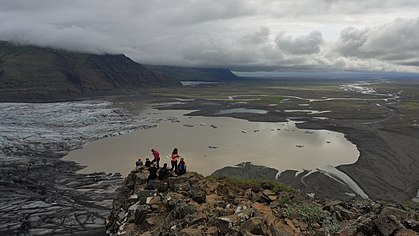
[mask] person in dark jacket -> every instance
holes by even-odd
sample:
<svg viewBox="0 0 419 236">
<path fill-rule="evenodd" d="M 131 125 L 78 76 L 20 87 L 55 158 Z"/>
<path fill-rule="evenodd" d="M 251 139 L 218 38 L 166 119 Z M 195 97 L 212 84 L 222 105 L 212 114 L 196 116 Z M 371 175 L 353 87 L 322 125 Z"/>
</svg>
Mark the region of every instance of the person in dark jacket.
<svg viewBox="0 0 419 236">
<path fill-rule="evenodd" d="M 164 163 L 163 167 L 161 168 L 159 172 L 158 179 L 163 181 L 164 180 L 170 175 L 169 169 L 167 169 L 167 163 Z"/>
<path fill-rule="evenodd" d="M 149 159 L 150 158 L 146 158 L 145 165 L 144 163 L 145 167 L 151 167 L 151 163 Z"/>
<path fill-rule="evenodd" d="M 158 176 L 157 177 L 157 172 L 158 168 L 157 168 L 156 164 L 153 164 L 149 169 L 150 174 L 149 174 L 148 178 L 148 182 L 149 180 L 153 180 L 157 178 Z"/>
<path fill-rule="evenodd" d="M 136 164 L 137 168 L 138 166 L 142 166 L 143 164 L 142 160 L 140 159 L 142 158 L 138 158 L 138 161 L 137 159 Z"/>
<path fill-rule="evenodd" d="M 186 167 L 187 169 L 186 162 L 185 163 L 184 158 L 181 158 L 178 164 L 178 170 L 177 174 L 180 175 L 182 175 L 186 173 Z"/>
</svg>

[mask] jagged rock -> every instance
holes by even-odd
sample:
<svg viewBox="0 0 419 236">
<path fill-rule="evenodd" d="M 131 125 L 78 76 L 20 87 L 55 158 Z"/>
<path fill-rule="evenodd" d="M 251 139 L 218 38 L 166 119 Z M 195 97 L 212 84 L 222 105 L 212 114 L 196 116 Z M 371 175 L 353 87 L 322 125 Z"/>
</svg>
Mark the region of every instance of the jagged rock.
<svg viewBox="0 0 419 236">
<path fill-rule="evenodd" d="M 147 197 L 146 202 L 147 205 L 156 205 L 161 203 L 161 201 L 162 201 L 160 196 L 153 196 L 151 197 Z"/>
<path fill-rule="evenodd" d="M 220 217 L 218 218 L 216 218 L 215 221 L 214 225 L 217 230 L 221 235 L 225 235 L 229 232 L 231 231 L 232 224 L 230 220 L 228 218 Z"/>
<path fill-rule="evenodd" d="M 376 205 L 375 203 L 372 207 L 372 211 L 377 214 L 379 214 L 380 213 L 382 209 L 382 205 L 378 203 Z"/>
<path fill-rule="evenodd" d="M 272 196 L 276 194 L 272 191 L 268 189 L 265 189 L 265 191 L 264 189 L 262 193 L 266 196 Z"/>
<path fill-rule="evenodd" d="M 218 231 L 217 227 L 211 226 L 210 228 L 209 226 L 205 233 L 205 235 L 212 236 L 220 235 L 219 234 L 219 229 Z"/>
<path fill-rule="evenodd" d="M 174 208 L 167 217 L 167 219 L 168 221 L 176 219 L 182 219 L 188 215 L 194 213 L 195 211 L 195 209 L 191 206 L 185 203 L 186 202 L 180 202 L 179 200 Z"/>
<path fill-rule="evenodd" d="M 191 186 L 187 177 L 183 176 L 178 176 L 180 177 L 173 177 L 169 178 L 169 189 L 173 191 L 189 191 L 191 188 Z"/>
<path fill-rule="evenodd" d="M 332 207 L 342 204 L 343 202 L 339 200 L 333 200 L 328 202 L 327 202 L 323 208 L 325 210 L 330 210 Z"/>
<path fill-rule="evenodd" d="M 190 191 L 190 194 L 193 200 L 200 204 L 205 202 L 206 198 L 206 194 L 205 191 L 197 189 L 196 190 L 195 188 Z"/>
<path fill-rule="evenodd" d="M 340 230 L 336 233 L 334 234 L 337 236 L 349 236 L 356 235 L 356 229 L 354 228 L 344 228 Z"/>
<path fill-rule="evenodd" d="M 416 221 L 412 219 L 408 219 L 403 221 L 403 224 L 406 228 L 411 229 L 417 232 L 419 232 L 419 221 Z"/>
<path fill-rule="evenodd" d="M 346 209 L 339 205 L 336 205 L 331 208 L 332 212 L 335 213 L 336 217 L 339 221 L 351 219 L 355 218 L 355 214 L 352 212 Z"/>
<path fill-rule="evenodd" d="M 281 229 L 276 228 L 275 226 L 271 224 L 269 227 L 269 231 L 272 236 L 290 236 L 290 234 L 285 231 Z"/>
<path fill-rule="evenodd" d="M 148 207 L 138 204 L 136 204 L 132 206 L 129 208 L 127 219 L 128 217 L 128 223 L 133 223 L 137 225 L 139 225 L 143 223 L 147 216 L 147 214 L 149 211 Z"/>
<path fill-rule="evenodd" d="M 417 236 L 419 233 L 409 229 L 402 229 L 398 230 L 394 235 L 397 236 Z"/>
<path fill-rule="evenodd" d="M 411 213 L 410 213 L 407 211 L 397 208 L 389 206 L 383 208 L 380 214 L 380 216 L 393 215 L 402 220 L 411 218 Z M 419 214 L 416 215 L 419 217 Z"/>
<path fill-rule="evenodd" d="M 297 231 L 297 229 L 294 224 L 293 221 L 287 218 L 286 217 L 285 222 L 288 226 L 290 226 L 293 231 Z"/>
<path fill-rule="evenodd" d="M 263 226 L 264 222 L 263 218 L 261 217 L 252 217 L 243 224 L 240 227 L 240 233 L 242 233 L 244 235 L 266 235 L 267 233 Z"/>
<path fill-rule="evenodd" d="M 276 220 L 275 220 L 276 218 L 272 210 L 269 206 L 268 206 L 256 202 L 252 204 L 252 208 L 267 221 L 268 224 L 274 224 Z"/>
<path fill-rule="evenodd" d="M 189 228 L 181 230 L 179 235 L 182 236 L 204 236 L 205 234 L 203 230 L 199 229 L 194 229 Z"/>
<path fill-rule="evenodd" d="M 169 189 L 162 191 L 137 189 L 133 192 L 128 189 L 121 188 L 121 192 L 116 200 L 119 204 L 114 204 L 114 209 L 107 223 L 108 235 L 140 235 L 144 233 L 148 235 L 266 235 L 274 236 L 287 235 L 350 235 L 392 235 L 398 232 L 405 233 L 411 231 L 400 231 L 406 227 L 411 230 L 417 227 L 417 222 L 411 219 L 416 219 L 417 215 L 414 211 L 398 211 L 397 205 L 380 202 L 382 211 L 378 215 L 372 210 L 375 203 L 370 201 L 359 201 L 343 202 L 308 198 L 303 194 L 296 192 L 283 192 L 276 194 L 270 188 L 254 187 L 241 187 L 236 184 L 225 179 L 206 178 L 194 173 L 186 173 L 183 177 L 169 177 Z M 147 178 L 137 173 L 135 178 Z M 284 209 L 291 210 L 286 214 Z M 259 200 L 266 197 L 266 201 Z M 133 188 L 139 187 L 136 183 Z M 391 211 L 397 215 L 389 214 Z M 133 179 L 134 182 L 142 181 Z M 403 219 L 408 216 L 413 218 Z M 399 223 L 403 222 L 404 226 Z"/>
<path fill-rule="evenodd" d="M 398 221 L 396 217 L 392 215 L 387 215 L 389 216 L 381 216 L 376 219 L 373 221 L 378 230 L 381 234 L 385 236 L 389 236 L 391 235 L 403 227 Z"/>
<path fill-rule="evenodd" d="M 136 193 L 137 197 L 137 202 L 139 202 L 141 204 L 146 204 L 149 197 L 153 197 L 154 196 L 158 193 L 157 190 L 141 190 Z"/>
<path fill-rule="evenodd" d="M 373 221 L 371 220 L 375 218 L 375 214 L 374 216 L 370 215 L 365 215 L 367 216 L 362 216 L 354 222 L 357 232 L 361 233 L 365 235 L 373 235 L 374 233 L 374 228 L 373 230 L 374 225 Z"/>
</svg>

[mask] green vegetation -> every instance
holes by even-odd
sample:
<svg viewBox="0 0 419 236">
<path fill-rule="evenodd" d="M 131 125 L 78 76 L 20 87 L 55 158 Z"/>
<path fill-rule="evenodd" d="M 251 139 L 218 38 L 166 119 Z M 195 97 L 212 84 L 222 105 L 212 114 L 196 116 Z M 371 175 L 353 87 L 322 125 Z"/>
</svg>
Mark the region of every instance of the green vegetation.
<svg viewBox="0 0 419 236">
<path fill-rule="evenodd" d="M 321 223 L 328 218 L 328 214 L 320 208 L 316 206 L 309 204 L 292 204 L 283 210 L 283 215 L 286 217 L 290 217 L 294 215 L 298 215 L 298 218 L 304 222 L 311 225 L 315 223 Z"/>
<path fill-rule="evenodd" d="M 248 101 L 249 104 L 260 105 L 278 104 L 284 99 L 282 96 L 270 96 L 268 97 L 264 96 L 259 98 L 261 99 Z"/>
<path fill-rule="evenodd" d="M 408 211 L 410 211 L 419 212 L 419 202 L 415 202 L 410 200 L 408 201 L 406 201 L 401 204 L 402 208 Z M 415 219 L 418 220 L 419 220 L 419 219 Z"/>
<path fill-rule="evenodd" d="M 231 184 L 244 189 L 251 188 L 256 188 L 269 189 L 276 193 L 285 192 L 290 192 L 294 191 L 293 188 L 274 180 L 267 180 L 245 179 L 239 179 L 228 177 L 206 177 L 209 178 L 214 178 L 220 181 L 224 181 Z"/>
<path fill-rule="evenodd" d="M 237 98 L 230 100 L 227 101 L 233 103 L 241 102 L 245 102 L 248 104 L 253 105 L 268 106 L 271 104 L 279 104 L 283 99 L 283 97 L 281 96 L 249 96 L 245 98 L 243 97 Z"/>
</svg>

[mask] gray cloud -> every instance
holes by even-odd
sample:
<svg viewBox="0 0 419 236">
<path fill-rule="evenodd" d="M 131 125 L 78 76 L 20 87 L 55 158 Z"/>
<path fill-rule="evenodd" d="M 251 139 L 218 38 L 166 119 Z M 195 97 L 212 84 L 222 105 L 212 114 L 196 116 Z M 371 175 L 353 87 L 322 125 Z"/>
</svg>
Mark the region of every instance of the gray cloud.
<svg viewBox="0 0 419 236">
<path fill-rule="evenodd" d="M 243 70 L 371 70 L 418 71 L 419 51 L 419 0 L 368 0 L 364 1 L 352 0 L 300 0 L 219 0 L 155 0 L 151 1 L 137 0 L 79 0 L 67 1 L 45 0 L 0 0 L 0 39 L 23 43 L 96 53 L 124 53 L 141 63 L 198 66 L 220 66 Z"/>
<path fill-rule="evenodd" d="M 341 32 L 340 37 L 336 43 L 336 49 L 341 55 L 360 58 L 373 58 L 394 63 L 405 64 L 411 61 L 419 61 L 419 34 L 419 18 L 413 19 L 397 19 L 390 23 L 377 27 L 373 27 L 360 29 L 350 28 L 346 28 Z"/>
<path fill-rule="evenodd" d="M 318 31 L 313 31 L 307 35 L 296 37 L 290 35 L 280 34 L 277 36 L 275 40 L 280 50 L 281 50 L 287 53 L 299 55 L 302 54 L 308 54 L 319 53 L 321 45 L 324 43 L 322 33 Z"/>
</svg>

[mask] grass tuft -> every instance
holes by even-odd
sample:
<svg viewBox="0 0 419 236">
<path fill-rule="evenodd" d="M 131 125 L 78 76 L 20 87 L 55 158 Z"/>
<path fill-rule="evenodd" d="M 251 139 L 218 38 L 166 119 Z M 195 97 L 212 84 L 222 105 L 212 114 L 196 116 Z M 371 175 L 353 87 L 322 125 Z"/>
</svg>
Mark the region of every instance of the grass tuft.
<svg viewBox="0 0 419 236">
<path fill-rule="evenodd" d="M 269 189 L 276 193 L 283 192 L 290 192 L 294 191 L 294 189 L 286 185 L 274 180 L 267 180 L 245 179 L 239 179 L 228 177 L 211 177 L 209 178 L 214 178 L 218 180 L 222 180 L 226 182 L 244 189 L 250 188 L 254 188 Z"/>
<path fill-rule="evenodd" d="M 328 218 L 328 214 L 320 208 L 310 204 L 294 204 L 296 203 L 289 205 L 288 207 L 283 210 L 283 214 L 285 217 L 289 217 L 297 215 L 300 220 L 306 223 L 311 225 L 315 223 L 321 223 Z"/>
</svg>

